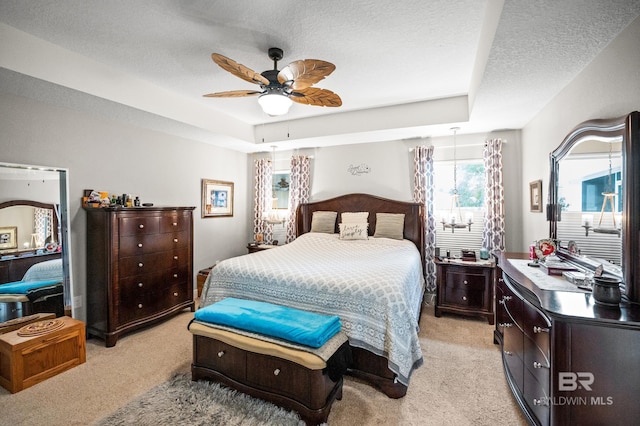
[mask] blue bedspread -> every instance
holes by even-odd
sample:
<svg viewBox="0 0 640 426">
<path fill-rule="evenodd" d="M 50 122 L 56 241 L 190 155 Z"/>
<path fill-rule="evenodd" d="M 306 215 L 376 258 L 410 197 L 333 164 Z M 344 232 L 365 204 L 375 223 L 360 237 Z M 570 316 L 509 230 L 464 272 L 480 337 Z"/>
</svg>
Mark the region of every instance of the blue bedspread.
<svg viewBox="0 0 640 426">
<path fill-rule="evenodd" d="M 274 304 L 234 298 L 226 298 L 221 301 L 195 311 L 195 318 L 200 321 L 224 325 L 273 337 L 316 348 L 320 347 L 341 330 L 340 317 L 323 315 Z"/>
<path fill-rule="evenodd" d="M 44 281 L 18 281 L 4 284 L 0 285 L 0 294 L 26 294 L 31 290 L 43 287 L 52 286 L 57 284 L 61 284 L 61 280 L 48 280 Z"/>
</svg>

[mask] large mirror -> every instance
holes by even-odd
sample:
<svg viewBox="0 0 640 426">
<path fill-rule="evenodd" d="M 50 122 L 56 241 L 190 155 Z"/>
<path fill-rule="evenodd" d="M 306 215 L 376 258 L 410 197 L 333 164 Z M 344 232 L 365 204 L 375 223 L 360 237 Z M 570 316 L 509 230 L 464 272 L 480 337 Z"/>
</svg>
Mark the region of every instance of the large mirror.
<svg viewBox="0 0 640 426">
<path fill-rule="evenodd" d="M 558 254 L 589 269 L 594 269 L 602 263 L 607 273 L 619 276 L 623 282 L 622 290 L 629 301 L 638 302 L 638 276 L 640 256 L 638 237 L 640 214 L 638 208 L 640 200 L 637 189 L 640 182 L 638 165 L 640 161 L 640 138 L 638 125 L 639 115 L 637 111 L 617 119 L 587 121 L 573 129 L 558 148 L 550 154 L 550 166 L 549 203 L 547 213 L 550 224 L 550 237 L 558 243 Z"/>
<path fill-rule="evenodd" d="M 38 313 L 52 313 L 56 315 L 72 315 L 72 302 L 73 298 L 71 280 L 67 201 L 67 170 L 57 168 L 0 163 L 0 322 Z"/>
</svg>

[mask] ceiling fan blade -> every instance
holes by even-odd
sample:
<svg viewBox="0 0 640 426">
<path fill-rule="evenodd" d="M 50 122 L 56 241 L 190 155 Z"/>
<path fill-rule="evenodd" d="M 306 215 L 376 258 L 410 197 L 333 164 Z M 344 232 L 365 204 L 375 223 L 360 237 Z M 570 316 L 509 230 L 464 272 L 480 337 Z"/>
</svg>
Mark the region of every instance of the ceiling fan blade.
<svg viewBox="0 0 640 426">
<path fill-rule="evenodd" d="M 342 105 L 341 98 L 336 94 L 330 90 L 317 88 L 309 88 L 292 92 L 290 99 L 295 102 L 315 106 L 338 107 Z"/>
<path fill-rule="evenodd" d="M 333 72 L 336 68 L 334 64 L 321 60 L 307 59 L 293 62 L 281 70 L 278 75 L 278 81 L 282 83 L 293 80 L 292 89 L 299 90 L 307 88 L 320 81 Z"/>
<path fill-rule="evenodd" d="M 217 53 L 213 53 L 212 56 L 213 61 L 223 69 L 240 78 L 251 83 L 258 84 L 269 85 L 269 80 L 260 74 L 243 65 L 238 63 L 231 59 Z"/>
<path fill-rule="evenodd" d="M 235 97 L 256 96 L 262 94 L 262 91 L 246 90 L 236 90 L 232 91 L 227 91 L 208 94 L 202 95 L 205 97 Z"/>
</svg>

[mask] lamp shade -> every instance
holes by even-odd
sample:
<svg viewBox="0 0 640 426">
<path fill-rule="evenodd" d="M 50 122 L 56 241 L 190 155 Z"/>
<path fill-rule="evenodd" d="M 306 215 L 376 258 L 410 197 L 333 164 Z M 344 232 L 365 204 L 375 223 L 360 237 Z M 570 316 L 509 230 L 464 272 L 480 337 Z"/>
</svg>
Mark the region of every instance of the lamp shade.
<svg viewBox="0 0 640 426">
<path fill-rule="evenodd" d="M 292 104 L 292 102 L 290 98 L 282 94 L 276 93 L 267 93 L 262 95 L 257 99 L 264 112 L 270 116 L 277 116 L 286 114 Z"/>
</svg>

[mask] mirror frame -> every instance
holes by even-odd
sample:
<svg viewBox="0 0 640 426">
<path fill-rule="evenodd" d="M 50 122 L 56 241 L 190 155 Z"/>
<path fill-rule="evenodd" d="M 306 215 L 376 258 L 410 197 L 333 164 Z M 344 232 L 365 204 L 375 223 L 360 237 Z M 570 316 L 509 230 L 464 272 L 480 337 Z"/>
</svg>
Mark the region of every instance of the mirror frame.
<svg viewBox="0 0 640 426">
<path fill-rule="evenodd" d="M 59 225 L 57 216 L 56 212 L 56 208 L 54 204 L 38 202 L 39 201 L 25 200 L 12 200 L 0 203 L 0 210 L 5 208 L 17 206 L 24 206 L 37 208 L 48 209 L 53 211 L 52 218 L 52 229 L 57 233 L 59 229 L 58 227 Z M 59 235 L 55 234 L 56 240 L 58 240 L 58 236 Z M 16 251 L 19 251 L 20 247 L 17 248 Z"/>
<path fill-rule="evenodd" d="M 636 190 L 640 187 L 640 113 L 635 111 L 627 115 L 613 119 L 599 119 L 586 121 L 575 127 L 555 150 L 550 153 L 550 175 L 547 210 L 547 219 L 549 223 L 549 234 L 551 239 L 557 242 L 557 222 L 561 220 L 561 215 L 558 197 L 558 190 L 559 162 L 579 143 L 586 139 L 613 139 L 621 142 L 623 195 L 622 224 L 622 256 L 621 263 L 623 283 L 621 289 L 623 293 L 630 302 L 640 303 L 640 191 Z M 573 255 L 563 248 L 557 247 L 559 255 L 592 270 L 596 267 L 595 263 L 583 258 Z"/>
<path fill-rule="evenodd" d="M 60 189 L 59 194 L 59 210 L 60 220 L 59 224 L 61 239 L 58 243 L 62 242 L 62 251 L 61 256 L 63 265 L 64 281 L 64 296 L 65 314 L 70 316 L 75 317 L 74 288 L 72 269 L 71 243 L 70 228 L 69 205 L 68 197 L 69 191 L 69 169 L 63 168 L 44 166 L 10 163 L 0 162 L 0 167 L 24 170 L 38 170 L 58 173 L 59 185 Z"/>
</svg>

